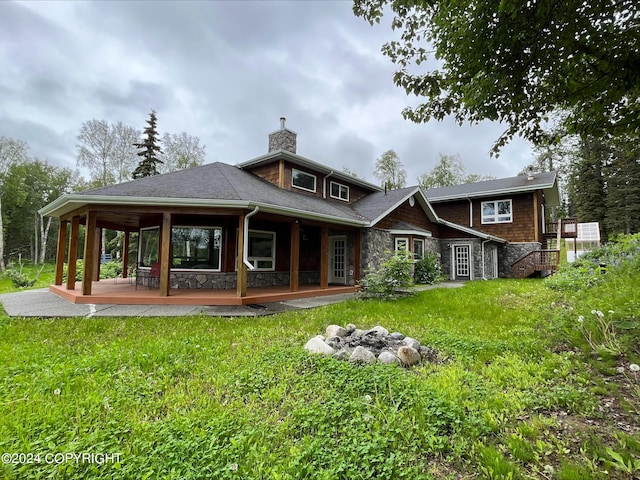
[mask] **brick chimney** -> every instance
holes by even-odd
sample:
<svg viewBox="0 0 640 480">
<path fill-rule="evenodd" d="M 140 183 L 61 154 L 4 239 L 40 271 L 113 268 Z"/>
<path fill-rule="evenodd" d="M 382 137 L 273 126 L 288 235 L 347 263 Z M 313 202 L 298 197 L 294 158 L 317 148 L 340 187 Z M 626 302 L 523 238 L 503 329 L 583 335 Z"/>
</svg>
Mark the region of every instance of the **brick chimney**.
<svg viewBox="0 0 640 480">
<path fill-rule="evenodd" d="M 271 152 L 279 150 L 286 150 L 295 154 L 296 153 L 297 139 L 297 134 L 285 127 L 286 117 L 280 117 L 280 130 L 274 132 L 269 135 L 269 140 L 268 151 Z"/>
</svg>

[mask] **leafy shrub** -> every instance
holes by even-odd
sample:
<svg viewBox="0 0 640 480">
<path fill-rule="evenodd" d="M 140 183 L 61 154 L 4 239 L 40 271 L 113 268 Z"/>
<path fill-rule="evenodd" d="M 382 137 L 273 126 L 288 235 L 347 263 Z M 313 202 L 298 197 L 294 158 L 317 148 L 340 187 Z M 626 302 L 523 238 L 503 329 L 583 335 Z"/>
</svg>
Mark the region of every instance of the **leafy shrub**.
<svg viewBox="0 0 640 480">
<path fill-rule="evenodd" d="M 403 250 L 399 250 L 392 254 L 389 251 L 385 252 L 389 257 L 380 267 L 377 271 L 371 271 L 367 273 L 362 283 L 364 289 L 362 293 L 363 297 L 385 297 L 390 298 L 398 294 L 401 290 L 410 288 L 413 284 L 413 279 L 412 270 L 413 264 L 410 252 Z"/>
<path fill-rule="evenodd" d="M 120 276 L 122 272 L 123 267 L 122 262 L 118 261 L 112 261 L 110 262 L 101 263 L 100 268 L 100 278 L 103 279 L 114 278 Z M 83 271 L 84 263 L 83 265 L 83 260 L 76 260 L 76 268 L 75 281 L 82 281 Z M 67 275 L 67 264 L 65 264 L 63 276 L 66 281 Z"/>
<path fill-rule="evenodd" d="M 561 291 L 577 291 L 601 284 L 605 279 L 603 275 L 607 270 L 636 270 L 640 269 L 640 234 L 620 235 L 614 238 L 607 244 L 599 248 L 587 252 L 574 262 L 563 265 L 556 273 L 546 279 L 547 286 L 553 289 Z"/>
<path fill-rule="evenodd" d="M 122 266 L 122 262 L 116 261 L 112 261 L 110 262 L 102 263 L 100 267 L 100 279 L 110 278 L 114 278 L 120 276 L 122 272 L 123 267 Z"/>
<path fill-rule="evenodd" d="M 414 282 L 420 284 L 433 284 L 440 281 L 442 277 L 442 267 L 436 254 L 426 254 L 423 258 L 419 259 L 414 265 Z"/>
</svg>

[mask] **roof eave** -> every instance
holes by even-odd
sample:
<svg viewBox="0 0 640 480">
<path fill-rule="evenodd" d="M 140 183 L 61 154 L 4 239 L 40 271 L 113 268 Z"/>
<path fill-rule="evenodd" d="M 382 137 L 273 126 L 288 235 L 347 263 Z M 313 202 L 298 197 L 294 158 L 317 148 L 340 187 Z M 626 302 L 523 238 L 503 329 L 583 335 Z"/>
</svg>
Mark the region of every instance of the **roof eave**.
<svg viewBox="0 0 640 480">
<path fill-rule="evenodd" d="M 555 179 L 554 182 L 532 186 L 527 185 L 522 187 L 514 188 L 496 189 L 470 193 L 451 195 L 436 197 L 427 197 L 429 201 L 435 203 L 454 200 L 464 200 L 470 198 L 476 198 L 510 194 L 515 193 L 525 193 L 537 190 L 541 190 L 545 191 L 553 189 L 556 185 Z"/>
<path fill-rule="evenodd" d="M 133 206 L 140 205 L 162 207 L 216 207 L 246 209 L 251 209 L 257 206 L 264 212 L 284 215 L 294 217 L 333 223 L 343 225 L 362 227 L 367 225 L 366 221 L 339 217 L 297 209 L 278 206 L 259 202 L 236 200 L 178 198 L 150 197 L 108 196 L 66 194 L 38 211 L 44 216 L 49 216 L 59 218 L 70 213 L 75 210 L 91 204 L 96 204 L 114 206 Z"/>
<path fill-rule="evenodd" d="M 454 229 L 488 240 L 494 241 L 500 243 L 506 244 L 508 241 L 502 238 L 473 229 L 459 225 L 449 221 L 440 218 L 439 221 L 442 224 Z"/>
<path fill-rule="evenodd" d="M 438 221 L 438 217 L 420 187 L 417 186 L 410 191 L 400 200 L 377 217 L 370 221 L 370 227 L 375 225 L 391 213 L 411 197 L 415 195 L 417 200 L 420 204 L 431 221 L 436 222 Z"/>
</svg>

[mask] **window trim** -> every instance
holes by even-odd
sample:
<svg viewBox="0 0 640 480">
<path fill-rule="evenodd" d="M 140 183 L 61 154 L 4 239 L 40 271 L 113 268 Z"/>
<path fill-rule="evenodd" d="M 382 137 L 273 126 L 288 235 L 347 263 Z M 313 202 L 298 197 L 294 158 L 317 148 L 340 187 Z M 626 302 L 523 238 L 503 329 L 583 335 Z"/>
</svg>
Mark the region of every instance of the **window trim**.
<svg viewBox="0 0 640 480">
<path fill-rule="evenodd" d="M 396 252 L 400 250 L 398 247 L 399 243 L 404 242 L 406 247 L 405 246 L 405 251 L 410 251 L 409 248 L 409 238 L 407 237 L 395 237 L 394 240 L 394 251 Z"/>
<path fill-rule="evenodd" d="M 339 200 L 348 202 L 349 201 L 350 193 L 350 187 L 341 183 L 333 181 L 330 181 L 330 198 L 334 198 Z M 339 188 L 339 193 L 342 193 L 342 188 L 346 189 L 346 198 L 343 198 L 343 197 L 339 195 L 337 196 L 333 194 L 333 185 L 337 185 Z"/>
<path fill-rule="evenodd" d="M 413 240 L 412 244 L 413 250 L 412 252 L 414 261 L 420 260 L 420 259 L 424 258 L 425 254 L 425 243 L 424 239 L 417 238 L 413 238 Z M 418 243 L 422 245 L 422 254 L 418 259 L 416 256 L 416 250 L 415 246 L 417 242 Z"/>
<path fill-rule="evenodd" d="M 481 221 L 483 225 L 485 224 L 489 225 L 493 224 L 508 223 L 513 223 L 514 212 L 513 211 L 513 203 L 512 199 L 501 199 L 499 200 L 495 200 L 485 201 L 481 202 Z M 508 202 L 510 212 L 508 221 L 507 219 L 500 220 L 499 217 L 504 215 L 500 215 L 498 212 L 498 202 Z M 485 216 L 484 212 L 484 208 L 485 204 L 493 204 L 495 213 L 491 216 Z"/>
<path fill-rule="evenodd" d="M 247 254 L 247 259 L 254 267 L 253 271 L 276 271 L 276 231 L 256 230 L 249 230 L 248 235 L 247 242 L 249 242 L 252 234 L 255 233 L 268 234 L 272 236 L 272 257 L 253 257 Z M 261 268 L 257 266 L 258 261 L 262 261 L 265 260 L 272 260 L 272 268 Z"/>
<path fill-rule="evenodd" d="M 292 187 L 300 189 L 306 191 L 314 193 L 318 192 L 317 191 L 317 179 L 316 175 L 294 168 L 292 168 Z M 295 184 L 294 181 L 296 177 L 296 173 L 299 173 L 313 178 L 313 183 L 314 185 L 313 189 L 311 189 L 301 186 Z"/>
</svg>

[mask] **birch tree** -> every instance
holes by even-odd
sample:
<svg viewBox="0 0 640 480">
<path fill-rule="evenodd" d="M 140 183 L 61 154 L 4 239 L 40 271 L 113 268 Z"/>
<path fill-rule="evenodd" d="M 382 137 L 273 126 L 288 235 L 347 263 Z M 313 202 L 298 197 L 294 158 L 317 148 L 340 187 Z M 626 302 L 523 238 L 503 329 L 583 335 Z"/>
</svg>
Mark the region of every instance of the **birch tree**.
<svg viewBox="0 0 640 480">
<path fill-rule="evenodd" d="M 77 165 L 89 169 L 92 185 L 97 186 L 105 186 L 123 182 L 130 179 L 137 160 L 137 151 L 134 145 L 140 140 L 140 132 L 132 127 L 119 122 L 111 124 L 105 120 L 97 120 L 93 119 L 82 124 L 77 140 Z"/>
<path fill-rule="evenodd" d="M 380 180 L 382 186 L 391 189 L 395 189 L 404 188 L 406 185 L 406 172 L 403 164 L 394 150 L 387 150 L 381 157 L 376 160 L 376 164 L 374 172 L 374 176 Z"/>
<path fill-rule="evenodd" d="M 160 157 L 163 163 L 159 167 L 160 173 L 166 173 L 193 167 L 203 165 L 205 158 L 206 146 L 200 144 L 200 139 L 196 136 L 189 135 L 185 132 L 178 134 L 165 133 L 162 138 L 163 153 Z"/>
</svg>

